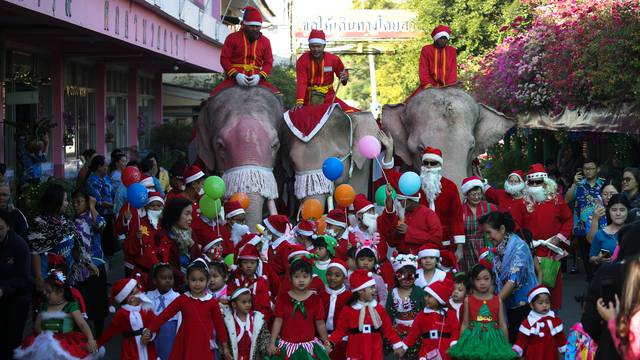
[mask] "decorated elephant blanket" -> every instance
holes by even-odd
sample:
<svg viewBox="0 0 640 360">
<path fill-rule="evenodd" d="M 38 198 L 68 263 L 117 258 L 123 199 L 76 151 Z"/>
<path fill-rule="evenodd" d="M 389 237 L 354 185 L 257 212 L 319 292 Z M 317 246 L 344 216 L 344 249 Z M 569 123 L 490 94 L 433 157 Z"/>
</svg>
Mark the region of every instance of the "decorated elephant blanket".
<svg viewBox="0 0 640 360">
<path fill-rule="evenodd" d="M 297 110 L 284 112 L 284 118 L 285 122 L 291 131 L 297 138 L 306 143 L 310 141 L 322 128 L 330 118 L 331 114 L 336 107 L 341 107 L 337 102 L 332 104 L 307 105 Z"/>
</svg>

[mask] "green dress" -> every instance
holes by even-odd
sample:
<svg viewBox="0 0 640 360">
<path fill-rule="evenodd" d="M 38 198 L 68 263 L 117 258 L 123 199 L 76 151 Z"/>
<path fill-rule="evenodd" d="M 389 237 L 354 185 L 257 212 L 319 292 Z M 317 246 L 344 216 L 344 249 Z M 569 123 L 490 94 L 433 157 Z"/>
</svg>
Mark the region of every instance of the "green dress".
<svg viewBox="0 0 640 360">
<path fill-rule="evenodd" d="M 399 296 L 398 288 L 392 289 L 389 293 L 385 307 L 395 329 L 400 337 L 404 339 L 408 334 L 413 321 L 424 308 L 424 289 L 414 285 L 408 298 L 404 299 Z M 421 344 L 421 339 L 418 339 L 415 344 L 408 349 L 405 358 L 410 359 L 417 358 Z M 384 338 L 384 349 L 385 353 L 389 353 L 393 352 L 392 345 Z"/>
</svg>

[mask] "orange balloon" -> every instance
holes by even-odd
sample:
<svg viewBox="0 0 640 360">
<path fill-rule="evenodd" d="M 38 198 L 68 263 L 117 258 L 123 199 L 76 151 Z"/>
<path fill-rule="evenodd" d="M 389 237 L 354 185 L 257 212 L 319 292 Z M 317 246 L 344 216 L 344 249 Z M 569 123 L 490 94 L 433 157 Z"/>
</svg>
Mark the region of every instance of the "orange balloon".
<svg viewBox="0 0 640 360">
<path fill-rule="evenodd" d="M 316 231 L 318 235 L 323 235 L 325 234 L 326 226 L 326 216 L 322 216 L 321 218 L 316 221 Z"/>
<path fill-rule="evenodd" d="M 352 186 L 347 184 L 343 184 L 338 186 L 335 190 L 334 195 L 334 199 L 337 204 L 341 207 L 345 208 L 351 205 L 354 201 L 356 195 L 354 190 Z"/>
<path fill-rule="evenodd" d="M 312 198 L 309 199 L 305 200 L 302 206 L 301 213 L 303 219 L 308 220 L 317 220 L 321 218 L 323 214 L 323 205 L 319 200 Z"/>
<path fill-rule="evenodd" d="M 229 201 L 235 201 L 239 202 L 243 209 L 247 210 L 250 204 L 250 200 L 248 196 L 245 193 L 241 192 L 236 192 L 230 197 Z"/>
</svg>

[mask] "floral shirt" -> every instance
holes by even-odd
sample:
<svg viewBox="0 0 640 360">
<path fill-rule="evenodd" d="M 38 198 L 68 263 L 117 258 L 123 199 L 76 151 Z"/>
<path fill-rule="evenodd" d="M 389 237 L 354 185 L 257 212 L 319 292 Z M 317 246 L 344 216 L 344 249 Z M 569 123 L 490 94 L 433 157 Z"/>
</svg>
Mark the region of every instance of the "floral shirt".
<svg viewBox="0 0 640 360">
<path fill-rule="evenodd" d="M 496 293 L 499 293 L 507 281 L 513 281 L 515 285 L 512 294 L 503 302 L 506 308 L 511 309 L 526 305 L 528 293 L 538 283 L 534 268 L 533 258 L 528 244 L 515 234 L 512 233 L 499 244 L 495 247 L 495 255 L 493 259 L 494 271 L 496 279 Z"/>
<path fill-rule="evenodd" d="M 580 181 L 576 187 L 574 194 L 575 195 L 574 216 L 574 224 L 573 234 L 577 236 L 586 236 L 589 230 L 593 213 L 597 205 L 602 205 L 601 191 L 604 185 L 604 181 L 598 178 L 593 187 L 585 180 Z M 599 221 L 600 228 L 606 227 L 606 217 L 601 217 Z"/>
<path fill-rule="evenodd" d="M 94 173 L 93 173 L 87 178 L 86 185 L 90 196 L 95 198 L 97 202 L 97 210 L 102 216 L 113 215 L 113 208 L 106 208 L 101 206 L 101 203 L 109 203 L 113 204 L 113 189 L 110 178 L 108 176 L 100 177 Z"/>
</svg>

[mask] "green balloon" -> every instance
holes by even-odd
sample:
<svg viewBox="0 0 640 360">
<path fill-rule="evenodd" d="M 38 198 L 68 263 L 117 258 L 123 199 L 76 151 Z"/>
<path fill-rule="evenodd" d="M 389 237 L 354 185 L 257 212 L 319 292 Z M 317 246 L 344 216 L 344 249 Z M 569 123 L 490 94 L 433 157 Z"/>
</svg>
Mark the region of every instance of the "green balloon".
<svg viewBox="0 0 640 360">
<path fill-rule="evenodd" d="M 204 190 L 206 195 L 213 199 L 219 199 L 223 197 L 225 193 L 225 185 L 223 179 L 218 176 L 210 176 L 205 180 L 204 185 Z"/>
<path fill-rule="evenodd" d="M 210 219 L 215 218 L 219 213 L 221 208 L 221 204 L 220 199 L 213 199 L 207 195 L 201 197 L 199 201 L 199 206 L 201 214 Z"/>
<path fill-rule="evenodd" d="M 381 206 L 385 206 L 386 198 L 386 185 L 382 185 L 377 189 L 375 193 L 375 197 L 376 205 Z M 396 197 L 396 193 L 395 189 L 392 189 L 392 198 L 395 199 Z"/>
</svg>

